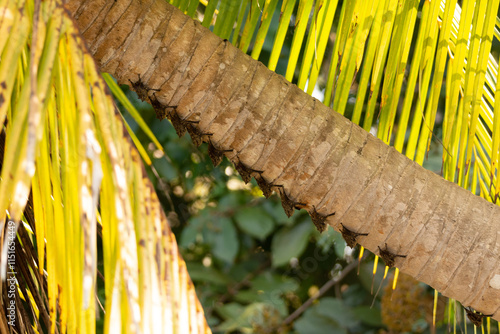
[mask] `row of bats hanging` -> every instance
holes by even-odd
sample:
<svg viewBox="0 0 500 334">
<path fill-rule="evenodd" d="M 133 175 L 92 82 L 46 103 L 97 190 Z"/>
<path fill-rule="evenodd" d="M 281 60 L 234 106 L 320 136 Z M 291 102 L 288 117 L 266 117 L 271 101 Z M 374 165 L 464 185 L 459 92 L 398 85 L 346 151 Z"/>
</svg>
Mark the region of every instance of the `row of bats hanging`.
<svg viewBox="0 0 500 334">
<path fill-rule="evenodd" d="M 199 121 L 186 120 L 179 117 L 176 106 L 166 106 L 159 102 L 154 92 L 159 90 L 147 87 L 141 80 L 140 75 L 136 83 L 129 80 L 134 90 L 142 101 L 149 102 L 153 107 L 159 120 L 166 118 L 172 123 L 178 136 L 181 137 L 188 131 L 194 144 L 199 147 L 203 142 L 208 142 L 208 154 L 214 166 L 218 166 L 222 162 L 225 152 L 231 152 L 234 150 L 224 150 L 216 148 L 211 139 L 212 133 L 203 133 L 195 126 Z M 300 210 L 307 205 L 303 203 L 296 202 L 287 195 L 283 185 L 269 183 L 262 175 L 263 171 L 255 170 L 239 161 L 235 163 L 235 167 L 245 183 L 249 183 L 253 175 L 265 197 L 268 198 L 272 195 L 273 188 L 277 188 L 280 196 L 283 208 L 287 216 L 291 217 L 296 209 Z M 331 216 L 335 215 L 335 212 L 326 215 L 318 212 L 313 205 L 313 210 L 309 212 L 312 221 L 320 233 L 327 229 L 326 219 Z M 368 235 L 368 233 L 360 233 L 350 230 L 341 223 L 342 227 L 340 231 L 347 245 L 352 248 L 356 246 L 358 237 Z M 384 250 L 378 245 L 379 255 L 384 261 L 387 267 L 392 268 L 395 264 L 395 260 L 398 256 L 405 259 L 406 255 L 395 254 L 390 252 L 386 242 Z M 482 326 L 482 318 L 493 316 L 491 315 L 485 315 L 470 308 L 465 307 L 466 314 L 470 321 L 478 327 Z M 149 93 L 153 90 L 153 94 Z"/>
</svg>

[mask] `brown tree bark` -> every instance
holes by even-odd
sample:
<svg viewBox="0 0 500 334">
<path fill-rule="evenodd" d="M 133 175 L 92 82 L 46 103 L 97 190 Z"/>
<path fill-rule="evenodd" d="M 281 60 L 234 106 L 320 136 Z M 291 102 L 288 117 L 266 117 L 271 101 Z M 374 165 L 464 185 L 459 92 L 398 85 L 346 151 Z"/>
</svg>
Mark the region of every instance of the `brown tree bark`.
<svg viewBox="0 0 500 334">
<path fill-rule="evenodd" d="M 111 73 L 122 84 L 134 83 L 135 90 L 153 105 L 159 117 L 168 116 L 180 134 L 189 131 L 195 143 L 208 142 L 212 158 L 216 163 L 223 154 L 235 164 L 243 178 L 255 177 L 266 195 L 273 190 L 280 193 L 285 211 L 292 214 L 295 207 L 308 210 L 320 231 L 325 228 L 323 220 L 338 230 L 342 229 L 341 223 L 349 230 L 369 235 L 357 237 L 359 243 L 376 254 L 387 247 L 389 254 L 401 254 L 407 256 L 394 258 L 395 264 L 402 271 L 431 286 L 447 296 L 500 320 L 500 253 L 499 226 L 500 208 L 421 167 L 296 87 L 183 14 L 162 0 L 72 0 L 68 5 L 102 71 Z"/>
</svg>

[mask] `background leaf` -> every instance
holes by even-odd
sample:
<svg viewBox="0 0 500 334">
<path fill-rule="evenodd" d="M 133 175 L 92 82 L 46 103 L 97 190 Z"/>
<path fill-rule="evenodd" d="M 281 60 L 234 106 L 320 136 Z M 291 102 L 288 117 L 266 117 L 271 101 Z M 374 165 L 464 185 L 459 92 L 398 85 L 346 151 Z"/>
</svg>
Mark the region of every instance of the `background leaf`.
<svg viewBox="0 0 500 334">
<path fill-rule="evenodd" d="M 297 257 L 303 252 L 308 242 L 309 237 L 313 231 L 313 226 L 309 221 L 305 221 L 292 227 L 285 227 L 281 229 L 274 235 L 272 243 L 272 262 L 275 267 L 281 266 L 288 263 L 292 258 Z"/>
<path fill-rule="evenodd" d="M 239 228 L 250 235 L 259 239 L 262 240 L 268 236 L 272 231 L 274 226 L 274 222 L 272 218 L 261 208 L 257 207 L 252 208 L 246 207 L 247 208 L 242 208 L 236 212 L 234 218 Z"/>
<path fill-rule="evenodd" d="M 235 228 L 231 219 L 223 217 L 215 221 L 212 226 L 216 230 L 213 234 L 213 239 L 211 240 L 213 253 L 215 256 L 224 261 L 229 263 L 233 263 L 239 248 L 239 243 L 237 234 Z"/>
</svg>

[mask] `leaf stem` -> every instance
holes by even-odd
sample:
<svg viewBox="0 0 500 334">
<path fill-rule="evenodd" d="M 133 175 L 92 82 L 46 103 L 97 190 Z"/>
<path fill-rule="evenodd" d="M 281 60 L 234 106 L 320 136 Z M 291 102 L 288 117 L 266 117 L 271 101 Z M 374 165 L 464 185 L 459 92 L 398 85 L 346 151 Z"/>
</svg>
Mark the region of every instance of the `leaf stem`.
<svg viewBox="0 0 500 334">
<path fill-rule="evenodd" d="M 311 297 L 303 304 L 285 319 L 278 331 L 279 332 L 301 315 L 304 311 L 312 305 L 314 301 L 318 299 L 328 291 L 332 287 L 338 283 L 349 273 L 355 268 L 356 268 L 359 260 L 356 260 L 348 265 L 336 276 L 325 283 L 314 296 Z"/>
</svg>

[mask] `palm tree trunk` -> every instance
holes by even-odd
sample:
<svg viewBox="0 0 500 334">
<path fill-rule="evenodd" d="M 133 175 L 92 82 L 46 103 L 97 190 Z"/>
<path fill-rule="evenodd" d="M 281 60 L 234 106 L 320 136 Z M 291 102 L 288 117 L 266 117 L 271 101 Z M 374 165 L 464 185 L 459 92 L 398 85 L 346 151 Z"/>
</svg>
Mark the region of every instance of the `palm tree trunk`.
<svg viewBox="0 0 500 334">
<path fill-rule="evenodd" d="M 68 5 L 102 71 L 111 73 L 122 84 L 131 84 L 140 96 L 152 104 L 160 118 L 169 117 L 180 135 L 188 130 L 196 144 L 208 141 L 212 160 L 216 163 L 223 154 L 233 162 L 245 181 L 254 176 L 267 196 L 273 190 L 280 194 L 286 213 L 291 214 L 295 208 L 303 208 L 309 212 L 319 230 L 324 230 L 326 223 L 341 231 L 343 225 L 349 230 L 369 234 L 356 238 L 360 244 L 398 267 L 404 272 L 433 287 L 445 295 L 500 320 L 500 270 L 498 262 L 500 253 L 499 226 L 500 208 L 421 167 L 296 87 L 183 14 L 163 0 L 109 0 L 93 1 L 72 0 Z M 407 256 L 391 258 L 391 253 Z"/>
</svg>

